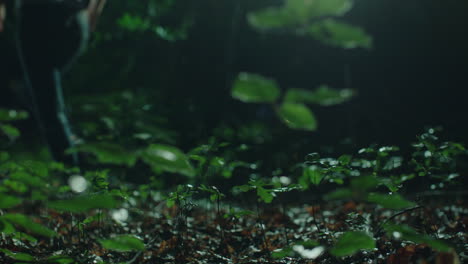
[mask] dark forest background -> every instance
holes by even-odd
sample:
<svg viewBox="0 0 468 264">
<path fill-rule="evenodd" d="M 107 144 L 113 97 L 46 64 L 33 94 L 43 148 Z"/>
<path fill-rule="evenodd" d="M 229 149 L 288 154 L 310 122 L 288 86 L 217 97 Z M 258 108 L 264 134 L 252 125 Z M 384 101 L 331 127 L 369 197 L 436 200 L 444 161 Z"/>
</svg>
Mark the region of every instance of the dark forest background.
<svg viewBox="0 0 468 264">
<path fill-rule="evenodd" d="M 151 101 L 170 112 L 170 124 L 181 132 L 188 145 L 194 132 L 209 135 L 212 129 L 221 123 L 232 124 L 260 120 L 272 126 L 280 126 L 269 109 L 240 103 L 230 97 L 231 83 L 239 71 L 256 72 L 275 79 L 284 87 L 314 88 L 323 83 L 338 88 L 354 88 L 359 95 L 349 102 L 334 107 L 313 109 L 319 118 L 319 131 L 314 133 L 282 131 L 293 135 L 272 139 L 278 144 L 291 144 L 295 141 L 311 150 L 323 145 L 336 145 L 346 139 L 358 148 L 372 143 L 391 144 L 411 142 L 426 126 L 443 126 L 452 139 L 465 140 L 468 131 L 465 104 L 468 67 L 468 38 L 466 33 L 468 6 L 466 1 L 419 0 L 415 1 L 365 0 L 357 1 L 353 10 L 344 17 L 346 21 L 363 27 L 375 39 L 372 50 L 343 50 L 322 44 L 313 39 L 279 34 L 259 33 L 247 25 L 246 13 L 282 1 L 178 1 L 156 22 L 169 29 L 185 31 L 181 40 L 169 41 L 150 31 L 129 32 L 120 28 L 116 22 L 123 13 L 137 12 L 136 3 L 110 3 L 103 18 L 98 37 L 88 53 L 70 75 L 69 95 L 89 95 L 108 91 L 127 90 L 143 93 L 152 92 Z"/>
</svg>

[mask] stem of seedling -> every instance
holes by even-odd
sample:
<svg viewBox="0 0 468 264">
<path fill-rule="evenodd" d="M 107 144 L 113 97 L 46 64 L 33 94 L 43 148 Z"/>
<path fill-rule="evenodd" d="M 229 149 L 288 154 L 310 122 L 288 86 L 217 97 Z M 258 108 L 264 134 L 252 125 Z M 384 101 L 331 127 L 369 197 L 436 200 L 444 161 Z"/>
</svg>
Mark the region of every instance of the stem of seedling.
<svg viewBox="0 0 468 264">
<path fill-rule="evenodd" d="M 223 219 L 220 213 L 220 196 L 218 193 L 216 197 L 217 203 L 217 217 L 219 222 L 219 226 L 221 231 L 221 235 L 224 242 L 225 239 L 225 237 L 224 226 L 222 224 Z"/>
<path fill-rule="evenodd" d="M 268 248 L 266 237 L 266 231 L 265 231 L 263 223 L 260 217 L 260 211 L 259 202 L 257 198 L 256 202 L 257 220 L 258 224 L 260 225 L 260 229 L 262 233 L 262 238 L 265 250 L 266 249 Z"/>
<path fill-rule="evenodd" d="M 390 221 L 398 216 L 418 209 L 425 208 L 422 206 L 417 206 L 415 207 L 409 208 L 402 211 L 393 215 L 390 217 L 380 225 L 375 234 L 377 235 L 381 233 L 383 227 Z"/>
</svg>

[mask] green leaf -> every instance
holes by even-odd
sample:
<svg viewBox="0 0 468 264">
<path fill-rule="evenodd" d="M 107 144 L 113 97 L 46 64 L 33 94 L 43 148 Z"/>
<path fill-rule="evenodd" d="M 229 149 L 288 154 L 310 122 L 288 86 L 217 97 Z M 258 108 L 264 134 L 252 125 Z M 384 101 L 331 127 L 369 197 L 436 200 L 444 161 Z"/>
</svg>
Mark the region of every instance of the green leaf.
<svg viewBox="0 0 468 264">
<path fill-rule="evenodd" d="M 0 124 L 0 131 L 7 136 L 10 140 L 14 140 L 20 136 L 20 131 L 15 127 L 8 124 Z"/>
<path fill-rule="evenodd" d="M 307 33 L 325 44 L 334 46 L 346 49 L 351 49 L 359 47 L 369 49 L 372 47 L 372 39 L 362 28 L 355 26 L 350 25 L 346 23 L 340 22 L 333 19 L 327 19 L 313 24 L 308 28 Z"/>
<path fill-rule="evenodd" d="M 335 246 L 331 249 L 330 253 L 335 256 L 340 257 L 353 255 L 360 250 L 367 249 L 374 249 L 376 245 L 375 240 L 364 232 L 350 231 L 352 232 L 347 232 L 340 236 Z"/>
<path fill-rule="evenodd" d="M 179 173 L 191 177 L 195 176 L 195 171 L 190 163 L 188 158 L 182 151 L 175 147 L 166 145 L 161 145 L 151 144 L 141 155 L 142 160 L 152 167 L 153 171 L 157 173 L 161 171 L 165 171 L 175 173 Z"/>
<path fill-rule="evenodd" d="M 67 153 L 82 152 L 86 153 L 90 153 L 96 156 L 98 162 L 108 164 L 126 165 L 127 166 L 132 167 L 135 163 L 137 159 L 137 155 L 133 151 L 129 151 L 125 149 L 120 145 L 108 142 L 99 142 L 95 143 L 87 143 L 76 146 L 68 150 Z"/>
<path fill-rule="evenodd" d="M 418 244 L 426 244 L 439 251 L 447 252 L 451 250 L 451 247 L 444 242 L 440 240 L 435 239 L 427 235 L 423 235 L 418 233 L 412 228 L 406 225 L 399 225 L 388 223 L 384 227 L 388 234 L 388 235 L 402 240 L 406 240 L 411 241 Z"/>
<path fill-rule="evenodd" d="M 26 230 L 32 233 L 43 236 L 48 237 L 52 237 L 58 235 L 54 231 L 42 225 L 37 223 L 32 220 L 27 216 L 22 214 L 6 214 L 2 216 L 1 217 L 1 218 L 8 221 L 13 224 L 20 226 Z"/>
<path fill-rule="evenodd" d="M 263 30 L 276 29 L 289 26 L 293 26 L 299 23 L 298 19 L 284 9 L 280 8 L 273 7 L 269 7 L 262 10 L 248 13 L 247 18 L 250 25 L 254 28 L 258 30 Z"/>
<path fill-rule="evenodd" d="M 15 260 L 22 261 L 35 261 L 35 258 L 32 256 L 26 253 L 16 252 L 11 251 L 6 249 L 0 249 L 0 252 L 2 252 L 7 256 Z"/>
<path fill-rule="evenodd" d="M 286 102 L 287 103 L 283 103 L 278 111 L 279 116 L 286 125 L 290 128 L 299 130 L 314 131 L 317 129 L 317 122 L 315 117 L 313 113 L 303 104 L 294 103 L 290 103 Z"/>
<path fill-rule="evenodd" d="M 259 186 L 258 188 L 257 186 L 257 194 L 260 199 L 264 202 L 267 203 L 271 203 L 275 196 L 275 194 L 271 191 Z"/>
<path fill-rule="evenodd" d="M 29 241 L 31 243 L 37 243 L 37 239 L 34 237 L 25 233 L 17 231 L 15 231 L 15 232 L 11 234 L 13 238 L 22 241 Z"/>
<path fill-rule="evenodd" d="M 248 21 L 251 26 L 259 30 L 275 29 L 289 27 L 299 27 L 310 22 L 313 19 L 328 16 L 341 16 L 350 10 L 353 4 L 352 0 L 314 0 L 310 1 L 298 0 L 286 0 L 285 5 L 278 7 L 270 7 L 254 12 L 249 13 L 247 16 Z"/>
<path fill-rule="evenodd" d="M 331 106 L 343 103 L 350 100 L 354 95 L 354 91 L 350 89 L 346 89 L 338 90 L 332 89 L 325 85 L 322 85 L 317 89 L 313 91 L 302 89 L 297 89 L 295 88 L 287 90 L 285 97 L 285 102 L 291 102 L 311 104 L 317 104 L 323 106 Z"/>
<path fill-rule="evenodd" d="M 103 239 L 99 240 L 100 244 L 105 248 L 109 250 L 112 250 L 122 252 L 137 251 L 141 251 L 145 249 L 145 244 L 138 238 L 134 236 L 130 235 L 120 235 L 110 239 Z"/>
<path fill-rule="evenodd" d="M 24 111 L 10 110 L 4 109 L 0 109 L 0 122 L 3 121 L 7 122 L 12 121 L 14 121 L 26 119 L 29 117 L 28 113 Z"/>
<path fill-rule="evenodd" d="M 0 218 L 0 232 L 5 234 L 7 235 L 16 234 L 14 233 L 19 233 L 11 223 L 6 220 L 4 220 Z"/>
<path fill-rule="evenodd" d="M 275 250 L 271 253 L 271 257 L 275 259 L 282 259 L 289 256 L 293 253 L 293 251 L 292 247 L 288 247 L 284 248 Z"/>
<path fill-rule="evenodd" d="M 47 178 L 49 174 L 49 170 L 48 166 L 51 165 L 45 162 L 44 162 L 28 160 L 23 162 L 22 163 L 22 164 L 27 170 L 30 174 L 35 175 L 42 178 Z"/>
<path fill-rule="evenodd" d="M 300 18 L 305 20 L 319 17 L 330 16 L 339 16 L 343 15 L 351 9 L 353 5 L 353 0 L 290 0 L 286 0 L 285 9 L 289 12 Z"/>
<path fill-rule="evenodd" d="M 22 200 L 19 198 L 12 196 L 6 194 L 0 193 L 0 209 L 7 209 L 12 208 L 22 203 Z"/>
<path fill-rule="evenodd" d="M 140 16 L 133 15 L 126 13 L 124 15 L 117 20 L 118 25 L 122 28 L 132 32 L 140 31 L 144 31 L 149 29 L 151 25 L 149 21 L 146 19 L 144 19 Z"/>
<path fill-rule="evenodd" d="M 46 183 L 46 182 L 37 177 L 34 176 L 24 171 L 17 171 L 12 173 L 11 172 L 10 179 L 11 179 L 25 184 L 29 186 L 39 187 L 43 187 Z"/>
<path fill-rule="evenodd" d="M 390 209 L 398 210 L 399 209 L 404 209 L 410 207 L 412 207 L 416 205 L 415 203 L 407 200 L 398 194 L 388 194 L 370 193 L 367 199 L 370 202 L 375 203 L 385 208 Z"/>
<path fill-rule="evenodd" d="M 280 90 L 277 84 L 274 80 L 268 79 L 259 75 L 255 74 L 245 73 L 240 73 L 237 79 L 234 83 L 231 93 L 232 97 L 244 102 L 249 103 L 273 103 L 277 101 L 280 95 Z"/>
<path fill-rule="evenodd" d="M 309 167 L 305 167 L 303 171 L 303 177 L 304 177 L 310 180 L 310 181 L 313 185 L 318 186 L 321 182 L 322 180 L 325 176 L 317 166 L 307 166 Z"/>
<path fill-rule="evenodd" d="M 80 196 L 72 199 L 52 201 L 47 205 L 51 208 L 62 211 L 78 213 L 82 212 L 86 212 L 92 209 L 110 209 L 118 207 L 120 203 L 110 194 L 98 194 L 94 195 L 90 195 Z"/>
</svg>

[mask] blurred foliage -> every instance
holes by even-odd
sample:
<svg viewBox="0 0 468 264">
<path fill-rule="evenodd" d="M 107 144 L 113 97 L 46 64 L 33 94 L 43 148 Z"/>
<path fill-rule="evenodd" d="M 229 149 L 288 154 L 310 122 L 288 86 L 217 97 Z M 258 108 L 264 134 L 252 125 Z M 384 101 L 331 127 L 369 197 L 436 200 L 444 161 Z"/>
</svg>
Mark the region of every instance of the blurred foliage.
<svg viewBox="0 0 468 264">
<path fill-rule="evenodd" d="M 334 17 L 341 17 L 350 11 L 354 4 L 354 0 L 285 0 L 283 6 L 279 7 L 269 7 L 259 11 L 249 13 L 248 20 L 251 26 L 260 31 L 269 30 L 274 30 L 287 33 L 293 33 L 300 35 L 310 36 L 325 44 L 347 49 L 351 49 L 359 47 L 369 49 L 372 47 L 372 39 L 362 28 L 338 21 Z"/>
<path fill-rule="evenodd" d="M 283 206 L 288 197 L 309 199 L 315 203 L 306 215 L 313 220 L 320 241 L 295 237 L 293 242 L 286 236 L 286 245 L 263 245 L 263 251 L 270 252 L 273 258 L 321 256 L 325 251 L 327 256 L 344 257 L 375 248 L 382 229 L 387 232 L 388 239 L 402 239 L 418 243 L 424 243 L 437 250 L 446 251 L 450 248 L 444 241 L 419 232 L 404 224 L 383 223 L 376 227 L 369 224 L 359 214 L 366 206 L 390 212 L 390 221 L 402 211 L 418 208 L 424 200 L 414 200 L 414 184 L 421 190 L 450 190 L 464 187 L 461 165 L 466 164 L 467 149 L 461 143 L 440 141 L 437 129 L 429 129 L 417 138 L 410 157 L 401 152 L 400 147 L 371 145 L 352 154 L 327 155 L 311 152 L 300 162 L 301 152 L 291 152 L 288 143 L 294 141 L 302 151 L 308 146 L 296 138 L 297 134 L 281 131 L 280 138 L 275 126 L 269 123 L 268 114 L 276 114 L 288 129 L 307 131 L 317 131 L 318 119 L 309 107 L 338 105 L 351 100 L 356 93 L 350 89 L 335 90 L 324 84 L 314 90 L 297 88 L 283 89 L 276 80 L 254 73 L 241 72 L 234 80 L 230 95 L 241 102 L 270 104 L 272 111 L 256 115 L 257 106 L 242 105 L 247 110 L 245 116 L 233 117 L 229 104 L 225 109 L 212 108 L 209 103 L 220 100 L 219 106 L 226 102 L 217 97 L 217 92 L 203 93 L 200 87 L 182 87 L 198 90 L 208 106 L 196 105 L 190 96 L 181 95 L 177 81 L 190 73 L 171 71 L 171 51 L 190 35 L 194 19 L 189 12 L 173 16 L 185 2 L 172 0 L 146 0 L 142 1 L 113 1 L 103 22 L 102 30 L 95 35 L 88 54 L 68 81 L 73 92 L 73 117 L 84 142 L 67 151 L 81 153 L 83 165 L 77 168 L 54 162 L 23 159 L 12 148 L 22 137 L 15 123 L 28 117 L 27 112 L 0 109 L 0 232 L 3 237 L 29 243 L 34 247 L 41 237 L 49 238 L 64 234 L 96 241 L 99 247 L 116 252 L 143 252 L 148 241 L 132 234 L 113 234 L 130 229 L 115 216 L 116 210 L 145 217 L 144 225 L 153 225 L 152 220 L 162 204 L 167 207 L 164 217 L 177 228 L 173 233 L 158 233 L 147 236 L 165 236 L 179 239 L 191 232 L 190 213 L 200 200 L 216 208 L 216 230 L 225 239 L 224 230 L 243 221 L 249 225 L 259 225 L 256 229 L 242 231 L 268 244 L 263 224 L 269 220 L 261 215 L 261 210 Z M 352 0 L 286 0 L 282 6 L 272 6 L 248 12 L 247 21 L 255 30 L 309 36 L 328 45 L 343 49 L 372 48 L 372 39 L 360 28 L 337 20 L 352 9 Z M 317 211 L 326 202 L 332 204 L 338 201 L 347 203 L 349 212 L 347 222 L 334 229 L 327 229 L 333 223 L 321 223 Z M 39 257 L 9 249 L 0 248 L 3 255 L 16 261 L 48 263 L 73 263 L 73 259 L 65 255 Z M 168 64 L 157 63 L 149 59 L 155 54 L 166 57 Z M 52 226 L 50 218 L 72 223 L 60 227 Z M 98 227 L 103 222 L 120 224 L 109 229 Z M 84 76 L 98 80 L 88 87 Z M 224 118 L 220 121 L 210 123 L 216 113 Z M 91 226 L 97 231 L 89 234 L 84 232 Z M 351 206 L 358 202 L 365 205 L 359 208 Z M 229 209 L 220 209 L 224 203 L 229 203 Z M 343 220 L 347 216 L 340 214 L 336 219 Z M 89 67 L 89 61 L 101 67 Z M 281 223 L 281 227 L 297 223 Z"/>
<path fill-rule="evenodd" d="M 366 34 L 363 29 L 328 17 L 337 17 L 346 14 L 353 6 L 353 0 L 285 0 L 283 6 L 268 7 L 256 12 L 250 12 L 247 17 L 248 21 L 252 27 L 260 31 L 273 30 L 284 32 L 294 32 L 298 35 L 311 36 L 327 45 L 345 49 L 351 49 L 360 47 L 370 49 L 372 45 L 372 38 Z M 347 101 L 353 97 L 354 92 L 349 89 L 338 91 L 331 89 L 324 84 L 315 91 L 311 91 L 303 89 L 289 89 L 285 92 L 284 101 L 277 112 L 280 119 L 291 129 L 313 131 L 317 130 L 317 121 L 312 112 L 304 105 L 298 103 L 310 103 L 325 106 L 335 105 Z M 279 99 L 279 87 L 273 80 L 251 73 L 240 73 L 233 85 L 231 96 L 246 103 L 265 103 L 276 104 Z"/>
</svg>

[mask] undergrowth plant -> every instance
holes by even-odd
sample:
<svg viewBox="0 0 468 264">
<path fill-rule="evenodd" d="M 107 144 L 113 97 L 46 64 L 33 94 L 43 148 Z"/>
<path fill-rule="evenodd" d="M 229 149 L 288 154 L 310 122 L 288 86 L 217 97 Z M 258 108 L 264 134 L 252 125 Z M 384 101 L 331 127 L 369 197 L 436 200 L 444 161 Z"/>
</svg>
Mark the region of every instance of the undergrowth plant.
<svg viewBox="0 0 468 264">
<path fill-rule="evenodd" d="M 325 45 L 343 49 L 364 48 L 369 50 L 372 46 L 372 38 L 361 28 L 338 20 L 352 9 L 354 1 L 350 0 L 318 0 L 314 1 L 294 0 L 284 0 L 282 6 L 271 6 L 247 14 L 247 21 L 251 27 L 261 33 L 291 34 L 302 37 L 311 37 Z M 323 106 L 330 106 L 346 102 L 354 96 L 355 92 L 350 89 L 335 90 L 326 85 L 322 85 L 313 91 L 309 89 L 288 88 L 282 92 L 276 80 L 253 73 L 241 72 L 235 80 L 231 92 L 232 97 L 246 103 L 259 103 L 270 104 L 281 121 L 287 126 L 292 129 L 311 131 L 315 131 L 318 126 L 317 118 L 307 106 L 311 104 Z"/>
</svg>

